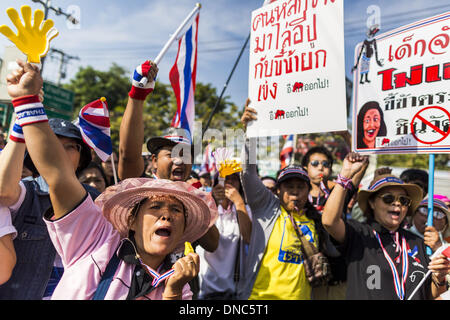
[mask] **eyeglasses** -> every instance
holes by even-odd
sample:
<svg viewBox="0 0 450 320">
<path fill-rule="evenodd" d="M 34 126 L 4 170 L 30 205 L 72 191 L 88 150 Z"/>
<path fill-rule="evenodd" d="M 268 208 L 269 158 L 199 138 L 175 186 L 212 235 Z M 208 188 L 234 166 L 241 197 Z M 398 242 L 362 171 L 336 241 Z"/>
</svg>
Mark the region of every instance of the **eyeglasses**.
<svg viewBox="0 0 450 320">
<path fill-rule="evenodd" d="M 68 152 L 72 152 L 74 151 L 81 152 L 81 150 L 82 146 L 80 144 L 70 143 L 66 143 L 68 144 L 63 144 L 64 149 Z"/>
<path fill-rule="evenodd" d="M 402 206 L 409 206 L 411 203 L 411 199 L 408 197 L 403 195 L 395 196 L 393 194 L 387 193 L 380 196 L 379 196 L 385 204 L 389 205 L 397 201 L 399 201 Z"/>
<path fill-rule="evenodd" d="M 446 217 L 445 213 L 439 210 L 435 209 L 433 211 L 433 218 L 438 219 L 438 220 L 442 219 Z M 419 213 L 423 215 L 424 216 L 428 216 L 428 208 L 424 207 L 419 207 L 418 209 Z"/>
<path fill-rule="evenodd" d="M 314 160 L 310 162 L 310 165 L 314 167 L 316 167 L 320 165 L 318 164 L 322 164 L 323 167 L 329 168 L 331 167 L 331 163 L 328 161 L 326 160 L 322 161 Z"/>
</svg>

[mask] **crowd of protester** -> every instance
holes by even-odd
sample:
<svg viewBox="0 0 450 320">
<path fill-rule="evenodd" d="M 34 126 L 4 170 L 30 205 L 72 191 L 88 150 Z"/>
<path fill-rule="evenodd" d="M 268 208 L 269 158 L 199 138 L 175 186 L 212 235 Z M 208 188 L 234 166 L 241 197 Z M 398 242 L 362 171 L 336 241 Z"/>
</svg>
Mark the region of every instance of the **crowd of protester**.
<svg viewBox="0 0 450 320">
<path fill-rule="evenodd" d="M 433 225 L 428 227 L 428 173 L 418 169 L 405 170 L 399 177 L 392 175 L 390 168 L 377 168 L 367 189 L 360 185 L 369 164 L 369 158 L 352 152 L 347 154 L 338 173 L 332 173 L 334 158 L 325 145 L 309 149 L 298 164 L 287 165 L 274 176 L 259 176 L 257 164 L 251 161 L 256 149 L 255 140 L 247 138 L 241 154 L 242 171 L 227 176 L 222 183 L 217 172 L 193 171 L 194 148 L 180 129 L 170 128 L 160 136 L 144 137 L 143 104 L 154 88 L 154 80 L 141 87 L 134 78 L 120 128 L 119 150 L 106 161 L 100 161 L 83 140 L 79 128 L 69 121 L 46 118 L 40 95 L 43 80 L 35 66 L 19 61 L 19 68 L 7 76 L 8 92 L 16 109 L 23 113 L 0 156 L 0 299 L 128 299 L 269 300 L 412 299 L 416 300 L 449 299 L 449 260 L 442 251 L 450 240 L 450 200 L 444 195 L 433 195 Z M 155 80 L 159 68 L 148 60 L 136 69 L 140 75 Z M 248 99 L 241 120 L 245 129 L 250 121 L 258 118 Z M 172 152 L 175 146 L 182 146 L 182 152 L 176 157 Z M 184 252 L 186 242 L 191 243 L 195 252 Z M 320 273 L 310 269 L 315 266 L 323 267 Z M 149 154 L 141 153 L 144 141 Z M 435 255 L 427 255 L 427 246 Z M 42 110 L 38 115 L 27 111 Z"/>
</svg>

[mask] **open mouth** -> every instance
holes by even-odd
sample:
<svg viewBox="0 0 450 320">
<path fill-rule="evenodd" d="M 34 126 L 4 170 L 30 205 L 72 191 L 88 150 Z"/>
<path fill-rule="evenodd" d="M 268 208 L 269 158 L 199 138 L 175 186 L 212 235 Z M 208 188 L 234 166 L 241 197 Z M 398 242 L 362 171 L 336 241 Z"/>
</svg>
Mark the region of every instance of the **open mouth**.
<svg viewBox="0 0 450 320">
<path fill-rule="evenodd" d="M 155 234 L 161 237 L 170 237 L 171 233 L 171 232 L 170 228 L 162 227 L 163 228 L 158 228 L 155 232 Z"/>
<path fill-rule="evenodd" d="M 375 134 L 375 130 L 368 130 L 366 131 L 369 137 L 371 137 Z"/>
<path fill-rule="evenodd" d="M 389 215 L 390 215 L 397 218 L 398 217 L 400 216 L 400 212 L 394 211 L 388 211 Z"/>
<path fill-rule="evenodd" d="M 179 168 L 172 170 L 172 175 L 175 181 L 176 180 L 183 180 L 184 174 L 184 170 L 183 170 Z"/>
</svg>

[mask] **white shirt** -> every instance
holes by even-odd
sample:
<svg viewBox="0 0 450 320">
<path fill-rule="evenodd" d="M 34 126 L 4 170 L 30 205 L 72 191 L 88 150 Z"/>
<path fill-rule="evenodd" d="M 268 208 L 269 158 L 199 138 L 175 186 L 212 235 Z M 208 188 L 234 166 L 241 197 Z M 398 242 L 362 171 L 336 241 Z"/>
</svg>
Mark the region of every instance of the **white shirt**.
<svg viewBox="0 0 450 320">
<path fill-rule="evenodd" d="M 4 206 L 0 206 L 0 238 L 6 235 L 11 234 L 12 234 L 13 238 L 14 239 L 17 235 L 17 231 L 13 225 L 12 224 L 11 214 L 9 208 Z"/>
<path fill-rule="evenodd" d="M 220 234 L 218 246 L 214 252 L 209 252 L 198 246 L 196 251 L 200 258 L 199 283 L 200 290 L 199 297 L 201 299 L 207 294 L 215 292 L 226 292 L 235 293 L 236 289 L 234 280 L 235 266 L 238 248 L 240 243 L 240 260 L 242 266 L 244 257 L 244 243 L 241 236 L 235 207 L 233 204 L 230 210 L 226 210 L 219 204 L 218 209 L 219 214 L 215 224 Z M 246 206 L 247 212 L 251 220 L 250 208 Z"/>
</svg>

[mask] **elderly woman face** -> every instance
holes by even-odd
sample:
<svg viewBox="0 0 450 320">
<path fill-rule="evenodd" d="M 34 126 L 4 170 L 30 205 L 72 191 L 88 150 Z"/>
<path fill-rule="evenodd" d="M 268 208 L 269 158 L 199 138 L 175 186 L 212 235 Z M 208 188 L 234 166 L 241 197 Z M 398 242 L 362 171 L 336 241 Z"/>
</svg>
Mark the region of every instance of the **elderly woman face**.
<svg viewBox="0 0 450 320">
<path fill-rule="evenodd" d="M 365 114 L 363 120 L 363 140 L 366 145 L 370 148 L 375 147 L 375 139 L 380 129 L 381 123 L 381 117 L 380 112 L 376 109 L 369 109 Z"/>
<path fill-rule="evenodd" d="M 392 186 L 383 188 L 377 192 L 373 198 L 369 199 L 369 205 L 372 209 L 374 214 L 374 219 L 387 229 L 391 231 L 397 230 L 406 216 L 410 205 L 411 201 L 406 192 L 402 187 Z"/>
<path fill-rule="evenodd" d="M 184 233 L 185 219 L 185 209 L 183 205 L 179 200 L 172 196 L 165 195 L 154 196 L 146 200 L 139 208 L 137 215 L 131 224 L 130 229 L 135 232 L 135 241 L 139 252 L 159 256 L 165 256 L 173 251 Z"/>
</svg>

